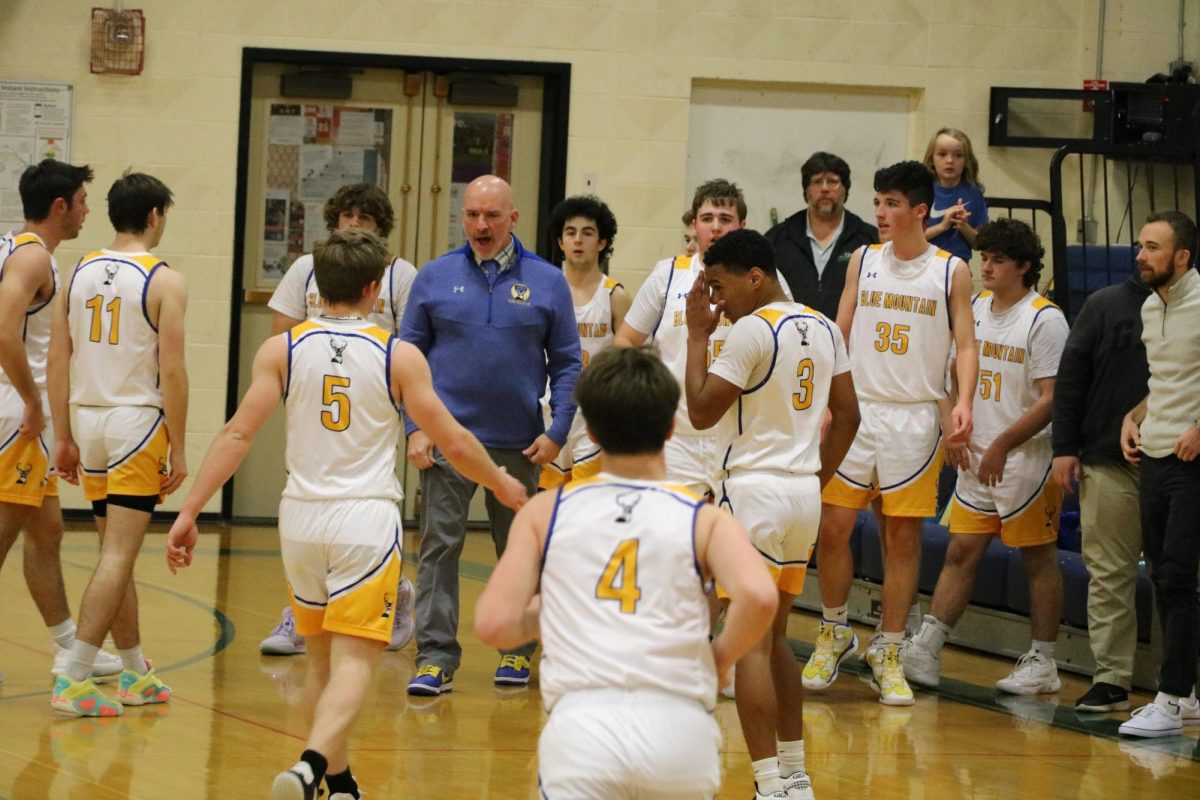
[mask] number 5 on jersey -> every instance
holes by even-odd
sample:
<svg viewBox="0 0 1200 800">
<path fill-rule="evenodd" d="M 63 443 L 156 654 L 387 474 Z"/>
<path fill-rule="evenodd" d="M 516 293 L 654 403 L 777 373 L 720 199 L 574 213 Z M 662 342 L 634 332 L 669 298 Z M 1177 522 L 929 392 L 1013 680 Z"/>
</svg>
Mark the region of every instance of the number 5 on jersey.
<svg viewBox="0 0 1200 800">
<path fill-rule="evenodd" d="M 331 431 L 338 432 L 344 431 L 349 427 L 351 419 L 351 403 L 350 398 L 346 391 L 351 385 L 351 378 L 332 375 L 325 375 L 323 385 L 323 398 L 322 402 L 325 407 L 321 412 L 321 420 L 323 427 Z"/>
<path fill-rule="evenodd" d="M 637 603 L 640 598 L 640 590 L 637 584 L 638 539 L 626 539 L 618 543 L 611 556 L 596 587 L 596 597 L 603 600 L 614 600 L 620 602 L 620 613 L 633 614 L 636 610 Z"/>
</svg>

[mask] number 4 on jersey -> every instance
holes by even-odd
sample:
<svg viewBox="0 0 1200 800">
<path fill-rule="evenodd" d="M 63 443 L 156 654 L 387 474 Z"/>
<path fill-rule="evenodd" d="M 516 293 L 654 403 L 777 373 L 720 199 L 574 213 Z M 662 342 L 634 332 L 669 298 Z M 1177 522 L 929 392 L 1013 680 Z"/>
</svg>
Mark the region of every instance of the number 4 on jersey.
<svg viewBox="0 0 1200 800">
<path fill-rule="evenodd" d="M 596 597 L 603 600 L 614 600 L 620 602 L 620 612 L 627 614 L 635 613 L 641 590 L 637 585 L 638 539 L 627 539 L 621 541 L 614 550 L 596 587 Z"/>
</svg>

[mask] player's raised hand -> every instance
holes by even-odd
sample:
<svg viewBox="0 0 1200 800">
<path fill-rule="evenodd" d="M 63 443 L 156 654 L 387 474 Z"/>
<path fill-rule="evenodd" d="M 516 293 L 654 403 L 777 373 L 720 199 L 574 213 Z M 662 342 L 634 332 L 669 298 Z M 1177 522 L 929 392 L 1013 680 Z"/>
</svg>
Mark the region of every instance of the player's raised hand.
<svg viewBox="0 0 1200 800">
<path fill-rule="evenodd" d="M 705 273 L 701 270 L 686 297 L 686 320 L 689 334 L 702 335 L 706 340 L 717 327 L 722 309 L 718 306 L 714 308 L 711 302 L 710 293 Z"/>
</svg>

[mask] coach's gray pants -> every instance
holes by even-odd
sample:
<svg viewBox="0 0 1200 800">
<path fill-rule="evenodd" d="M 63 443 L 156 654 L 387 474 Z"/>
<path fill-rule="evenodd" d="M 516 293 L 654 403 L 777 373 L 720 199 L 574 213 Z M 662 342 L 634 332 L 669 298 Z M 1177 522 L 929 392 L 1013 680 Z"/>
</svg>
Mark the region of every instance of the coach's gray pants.
<svg viewBox="0 0 1200 800">
<path fill-rule="evenodd" d="M 433 665 L 452 673 L 460 666 L 462 649 L 457 639 L 459 616 L 459 560 L 464 545 L 469 506 L 478 486 L 452 468 L 439 451 L 435 450 L 433 467 L 421 471 L 421 539 L 418 554 L 418 573 L 415 608 L 418 667 Z M 488 447 L 487 451 L 496 464 L 506 468 L 508 473 L 524 483 L 531 497 L 537 488 L 538 468 L 519 450 L 496 449 Z M 497 558 L 504 552 L 514 512 L 498 502 L 491 491 L 486 491 L 485 504 Z M 531 642 L 523 647 L 501 653 L 532 656 L 537 642 Z"/>
</svg>

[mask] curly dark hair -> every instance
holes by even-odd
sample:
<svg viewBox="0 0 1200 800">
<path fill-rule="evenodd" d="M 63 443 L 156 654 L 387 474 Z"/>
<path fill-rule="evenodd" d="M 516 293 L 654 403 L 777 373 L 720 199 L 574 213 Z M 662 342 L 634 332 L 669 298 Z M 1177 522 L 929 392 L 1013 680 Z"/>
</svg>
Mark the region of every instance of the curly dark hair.
<svg viewBox="0 0 1200 800">
<path fill-rule="evenodd" d="M 394 226 L 394 211 L 386 194 L 378 185 L 367 183 L 343 185 L 327 201 L 324 208 L 324 218 L 328 230 L 336 231 L 341 213 L 356 210 L 372 216 L 376 223 L 378 235 L 382 238 L 387 238 Z"/>
<path fill-rule="evenodd" d="M 599 255 L 599 259 L 602 264 L 608 261 L 611 256 L 618 227 L 615 216 L 607 204 L 594 195 L 569 196 L 554 207 L 550 216 L 550 229 L 556 244 L 560 241 L 563 229 L 567 221 L 575 217 L 581 217 L 593 220 L 596 224 L 599 237 L 607 243 Z"/>
<path fill-rule="evenodd" d="M 1030 268 L 1023 274 L 1023 283 L 1027 288 L 1036 286 L 1039 281 L 1043 263 L 1044 250 L 1038 236 L 1026 222 L 1010 217 L 1002 217 L 982 225 L 977 233 L 975 247 L 979 251 L 1002 255 L 1019 264 L 1028 263 Z"/>
</svg>

